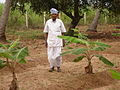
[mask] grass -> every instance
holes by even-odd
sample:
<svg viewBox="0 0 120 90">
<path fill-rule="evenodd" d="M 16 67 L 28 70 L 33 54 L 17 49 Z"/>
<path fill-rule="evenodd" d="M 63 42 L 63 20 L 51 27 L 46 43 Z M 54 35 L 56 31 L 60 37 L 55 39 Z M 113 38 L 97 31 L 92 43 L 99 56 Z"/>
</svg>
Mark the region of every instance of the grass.
<svg viewBox="0 0 120 90">
<path fill-rule="evenodd" d="M 115 30 L 120 30 L 120 29 L 112 29 Z"/>
<path fill-rule="evenodd" d="M 12 29 L 8 29 L 6 33 L 9 37 L 9 35 L 17 36 L 22 38 L 33 39 L 43 38 L 43 34 L 44 34 L 41 30 L 37 29 L 39 30 L 28 29 L 24 30 L 17 30 L 19 31 Z"/>
<path fill-rule="evenodd" d="M 120 33 L 114 33 L 111 35 L 116 36 L 120 36 Z"/>
</svg>

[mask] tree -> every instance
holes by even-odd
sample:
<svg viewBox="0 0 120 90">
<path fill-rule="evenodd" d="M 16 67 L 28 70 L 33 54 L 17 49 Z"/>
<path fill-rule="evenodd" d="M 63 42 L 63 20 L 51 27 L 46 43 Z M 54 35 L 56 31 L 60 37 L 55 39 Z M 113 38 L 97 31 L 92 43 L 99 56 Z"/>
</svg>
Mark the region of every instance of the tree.
<svg viewBox="0 0 120 90">
<path fill-rule="evenodd" d="M 72 20 L 71 23 L 69 30 L 68 35 L 73 36 L 74 30 L 73 32 L 72 28 L 75 28 L 79 22 L 82 17 L 83 19 L 84 11 L 83 13 L 82 9 L 86 9 L 86 7 L 88 4 L 88 0 L 35 0 L 37 1 L 31 0 L 14 0 L 17 2 L 13 2 L 12 6 L 15 8 L 15 7 L 19 6 L 22 11 L 24 7 L 24 3 L 28 2 L 31 3 L 31 7 L 33 10 L 34 11 L 37 13 L 43 13 L 45 11 L 47 14 L 51 8 L 55 8 L 59 10 L 60 11 L 61 11 L 67 15 Z M 19 2 L 19 5 L 16 4 Z"/>
<path fill-rule="evenodd" d="M 95 32 L 93 31 L 97 32 L 97 27 L 100 16 L 100 15 L 104 9 L 106 9 L 111 12 L 114 12 L 114 14 L 120 14 L 119 7 L 120 9 L 120 1 L 118 0 L 90 0 L 89 4 L 91 4 L 91 6 L 94 6 L 92 7 L 96 9 L 96 13 L 92 22 L 89 27 L 87 31 L 92 31 Z"/>
<path fill-rule="evenodd" d="M 100 16 L 101 12 L 101 9 L 96 9 L 96 13 L 92 22 L 89 27 L 87 31 L 92 31 L 97 32 L 97 27 Z"/>
<path fill-rule="evenodd" d="M 57 4 L 58 2 L 58 8 L 70 18 L 71 18 L 72 22 L 71 20 L 71 26 L 70 24 L 69 30 L 67 35 L 72 36 L 74 35 L 74 30 L 71 30 L 77 26 L 81 18 L 82 19 L 84 15 L 83 9 L 88 9 L 86 7 L 88 4 L 87 0 L 65 0 L 67 1 L 63 0 L 58 0 Z"/>
<path fill-rule="evenodd" d="M 5 2 L 4 9 L 2 15 L 0 19 L 0 41 L 6 41 L 5 31 L 8 19 L 11 5 L 12 1 L 13 0 L 6 0 Z"/>
</svg>

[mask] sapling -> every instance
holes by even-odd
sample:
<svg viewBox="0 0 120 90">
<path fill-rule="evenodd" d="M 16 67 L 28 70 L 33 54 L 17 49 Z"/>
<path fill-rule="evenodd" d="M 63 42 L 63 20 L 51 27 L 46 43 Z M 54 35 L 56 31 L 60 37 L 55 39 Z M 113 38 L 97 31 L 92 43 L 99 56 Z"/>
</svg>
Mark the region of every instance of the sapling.
<svg viewBox="0 0 120 90">
<path fill-rule="evenodd" d="M 11 43 L 6 45 L 1 43 L 0 44 L 0 59 L 1 57 L 0 62 L 0 67 L 3 68 L 6 66 L 7 66 L 12 74 L 13 79 L 10 86 L 9 90 L 18 90 L 19 88 L 17 81 L 17 78 L 15 70 L 16 72 L 16 68 L 18 64 L 22 64 L 26 63 L 25 57 L 28 56 L 28 48 L 26 47 L 20 47 L 20 45 L 19 40 L 17 40 Z"/>
<path fill-rule="evenodd" d="M 93 57 L 96 57 L 101 61 L 106 64 L 110 66 L 114 66 L 113 65 L 108 59 L 101 55 L 97 54 L 94 54 L 91 52 L 96 51 L 105 51 L 106 49 L 111 47 L 111 46 L 98 41 L 91 41 L 84 37 L 86 36 L 83 36 L 82 38 L 82 34 L 79 33 L 79 37 L 64 36 L 57 36 L 60 38 L 66 40 L 70 43 L 75 43 L 79 45 L 80 44 L 81 44 L 80 49 L 78 46 L 73 48 L 71 47 L 67 48 L 69 49 L 69 51 L 63 52 L 61 55 L 71 54 L 76 55 L 81 55 L 74 59 L 74 62 L 77 62 L 83 60 L 83 58 L 87 58 L 88 64 L 85 68 L 85 72 L 89 74 L 92 74 L 93 73 L 93 69 L 91 61 L 92 61 Z"/>
</svg>

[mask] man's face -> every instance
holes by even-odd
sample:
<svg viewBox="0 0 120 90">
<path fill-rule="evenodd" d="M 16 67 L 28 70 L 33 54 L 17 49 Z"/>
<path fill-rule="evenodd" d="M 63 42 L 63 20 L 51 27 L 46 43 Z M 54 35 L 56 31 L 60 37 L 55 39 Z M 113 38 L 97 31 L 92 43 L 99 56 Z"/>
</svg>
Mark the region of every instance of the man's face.
<svg viewBox="0 0 120 90">
<path fill-rule="evenodd" d="M 51 18 L 54 19 L 56 19 L 58 16 L 58 14 L 51 14 Z"/>
</svg>

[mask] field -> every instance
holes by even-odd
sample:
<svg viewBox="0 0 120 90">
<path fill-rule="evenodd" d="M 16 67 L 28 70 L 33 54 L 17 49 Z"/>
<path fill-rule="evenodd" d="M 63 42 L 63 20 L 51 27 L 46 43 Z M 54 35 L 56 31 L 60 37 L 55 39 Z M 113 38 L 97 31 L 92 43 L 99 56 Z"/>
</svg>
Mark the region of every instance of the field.
<svg viewBox="0 0 120 90">
<path fill-rule="evenodd" d="M 23 31 L 20 30 L 15 32 L 14 30 L 10 32 L 7 32 L 8 37 L 6 38 L 10 39 L 8 40 L 15 39 L 20 35 L 22 44 L 29 47 L 29 49 L 30 55 L 26 58 L 28 59 L 28 63 L 23 65 L 19 65 L 16 70 L 18 79 L 19 87 L 20 85 L 20 90 L 119 90 L 120 86 L 120 81 L 118 80 L 116 80 L 111 77 L 111 73 L 109 71 L 110 67 L 104 64 L 96 58 L 93 58 L 92 65 L 93 63 L 94 73 L 95 74 L 89 74 L 91 75 L 85 74 L 84 68 L 87 64 L 86 59 L 83 60 L 77 63 L 73 62 L 73 59 L 77 56 L 69 55 L 63 56 L 62 68 L 62 72 L 57 72 L 55 71 L 51 73 L 52 72 L 48 72 L 49 68 L 49 64 L 47 60 L 47 49 L 46 49 L 43 37 L 42 29 L 40 30 L 33 30 L 27 31 L 27 34 Z M 104 25 L 99 25 L 98 29 L 99 31 L 98 33 L 94 33 L 96 36 L 91 39 L 92 40 L 94 41 L 98 39 L 95 38 L 97 38 L 103 42 L 108 44 L 112 46 L 112 47 L 107 50 L 108 51 L 98 52 L 104 56 L 106 56 L 111 62 L 115 64 L 116 65 L 112 68 L 118 71 L 120 71 L 120 38 L 114 37 L 111 36 L 112 31 L 115 27 L 115 25 L 108 25 L 102 26 Z M 12 79 L 12 76 L 9 71 L 7 67 L 3 69 L 0 69 L 0 90 L 8 90 L 10 83 Z M 84 31 L 86 28 L 86 26 L 80 26 L 77 28 L 80 28 L 81 32 L 85 32 Z M 100 33 L 103 36 L 100 38 L 96 35 Z M 95 53 L 99 53 L 97 52 L 92 52 Z"/>
</svg>

